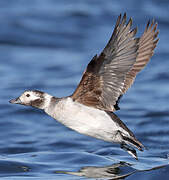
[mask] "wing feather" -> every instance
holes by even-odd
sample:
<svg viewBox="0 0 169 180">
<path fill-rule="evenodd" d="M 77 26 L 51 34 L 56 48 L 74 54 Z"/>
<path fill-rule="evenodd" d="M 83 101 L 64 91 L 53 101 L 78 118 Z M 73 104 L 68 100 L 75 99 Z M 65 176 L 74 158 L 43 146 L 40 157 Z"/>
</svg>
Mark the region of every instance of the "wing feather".
<svg viewBox="0 0 169 180">
<path fill-rule="evenodd" d="M 146 65 L 149 61 L 151 57 L 152 57 L 154 52 L 154 48 L 155 48 L 159 39 L 156 39 L 158 35 L 159 31 L 157 29 L 157 23 L 153 23 L 155 22 L 153 20 L 150 26 L 150 20 L 147 24 L 147 25 L 144 32 L 139 41 L 138 55 L 137 56 L 136 61 L 132 68 L 131 69 L 127 74 L 125 80 L 124 87 L 121 95 L 125 93 L 128 89 L 129 88 L 130 88 L 134 81 L 136 76 Z"/>
<path fill-rule="evenodd" d="M 109 41 L 106 46 L 102 52 L 99 56 L 95 55 L 88 65 L 86 70 L 82 77 L 81 81 L 75 91 L 71 96 L 73 100 L 82 104 L 96 108 L 108 111 L 114 111 L 119 108 L 118 105 L 119 100 L 132 84 L 138 72 L 140 72 L 146 65 L 152 56 L 158 41 L 157 37 L 159 32 L 157 29 L 157 23 L 155 24 L 153 20 L 150 25 L 150 21 L 148 22 L 144 32 L 141 38 L 135 38 L 137 28 L 131 29 L 132 23 L 132 18 L 129 19 L 128 23 L 126 23 L 126 12 L 123 17 L 119 16 L 116 22 L 115 28 Z"/>
<path fill-rule="evenodd" d="M 124 82 L 126 75 L 132 67 L 136 60 L 137 55 L 138 45 L 139 39 L 134 37 L 138 29 L 131 29 L 132 21 L 131 17 L 129 21 L 126 25 L 126 13 L 121 20 L 121 15 L 118 17 L 115 28 L 111 37 L 108 43 L 98 58 L 97 55 L 92 59 L 88 65 L 86 70 L 77 88 L 71 97 L 73 98 L 73 100 L 86 105 L 105 110 L 112 111 L 114 110 L 113 106 L 115 105 L 118 98 L 122 92 L 124 86 Z"/>
</svg>

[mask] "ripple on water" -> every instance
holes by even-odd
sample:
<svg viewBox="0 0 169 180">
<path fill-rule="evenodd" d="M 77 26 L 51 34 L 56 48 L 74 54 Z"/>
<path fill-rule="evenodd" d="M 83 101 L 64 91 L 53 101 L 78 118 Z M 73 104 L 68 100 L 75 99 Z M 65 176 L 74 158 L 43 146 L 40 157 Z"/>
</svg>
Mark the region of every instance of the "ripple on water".
<svg viewBox="0 0 169 180">
<path fill-rule="evenodd" d="M 140 158 L 140 162 L 127 159 L 127 158 L 121 157 L 121 159 L 118 159 L 118 156 L 112 157 L 83 152 L 58 152 L 58 153 L 50 151 L 43 152 L 25 153 L 14 155 L 5 155 L 0 157 L 0 173 L 1 171 L 0 177 L 5 177 L 10 176 L 15 177 L 15 176 L 24 178 L 29 177 L 34 177 L 35 179 L 37 172 L 42 178 L 46 177 L 55 178 L 61 177 L 63 176 L 66 180 L 71 178 L 76 179 L 76 176 L 81 176 L 89 178 L 111 178 L 111 179 L 115 178 L 126 177 L 132 175 L 132 176 L 139 173 L 142 177 L 147 177 L 145 178 L 151 177 L 151 173 L 144 173 L 147 172 L 151 172 L 152 170 L 159 169 L 155 174 L 159 178 L 158 174 L 160 170 L 166 171 L 169 167 L 168 166 L 168 161 L 169 160 L 157 157 L 154 158 L 152 157 L 148 159 L 144 158 Z M 66 177 L 62 175 L 67 174 Z M 128 162 L 126 164 L 126 159 Z"/>
</svg>

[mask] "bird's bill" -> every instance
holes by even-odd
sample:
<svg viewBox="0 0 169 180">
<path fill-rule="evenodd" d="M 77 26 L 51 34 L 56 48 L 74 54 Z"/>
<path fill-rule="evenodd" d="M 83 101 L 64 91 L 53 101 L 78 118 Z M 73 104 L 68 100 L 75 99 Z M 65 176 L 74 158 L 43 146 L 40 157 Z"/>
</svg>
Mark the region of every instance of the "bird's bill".
<svg viewBox="0 0 169 180">
<path fill-rule="evenodd" d="M 13 104 L 21 104 L 22 103 L 19 97 L 18 98 L 10 100 L 9 102 Z"/>
</svg>

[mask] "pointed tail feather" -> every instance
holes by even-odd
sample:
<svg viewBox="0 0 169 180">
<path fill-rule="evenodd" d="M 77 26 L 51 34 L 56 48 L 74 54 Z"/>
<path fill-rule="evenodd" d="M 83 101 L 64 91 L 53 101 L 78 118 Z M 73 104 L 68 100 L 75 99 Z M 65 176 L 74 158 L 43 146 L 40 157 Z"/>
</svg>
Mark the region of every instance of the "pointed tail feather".
<svg viewBox="0 0 169 180">
<path fill-rule="evenodd" d="M 138 150 L 143 151 L 145 149 L 144 145 L 135 138 L 131 137 L 130 138 L 122 135 L 122 137 L 125 143 L 133 146 L 137 148 Z"/>
<path fill-rule="evenodd" d="M 121 141 L 120 145 L 121 143 L 121 148 L 126 151 L 131 155 L 137 160 L 138 160 L 137 153 L 135 149 L 134 148 L 135 146 L 138 150 L 143 151 L 145 149 L 144 145 L 140 142 L 133 136 L 126 136 L 120 131 L 118 131 L 118 135 L 120 136 Z"/>
<path fill-rule="evenodd" d="M 137 153 L 135 149 L 128 145 L 124 143 L 122 143 L 121 146 L 122 149 L 126 151 L 137 160 L 138 160 Z"/>
</svg>

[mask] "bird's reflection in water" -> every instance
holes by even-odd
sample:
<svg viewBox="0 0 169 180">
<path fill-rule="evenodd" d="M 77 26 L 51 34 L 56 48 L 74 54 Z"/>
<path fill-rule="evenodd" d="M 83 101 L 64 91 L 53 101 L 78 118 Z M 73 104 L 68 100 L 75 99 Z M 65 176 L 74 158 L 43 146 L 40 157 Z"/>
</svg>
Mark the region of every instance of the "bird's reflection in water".
<svg viewBox="0 0 169 180">
<path fill-rule="evenodd" d="M 77 172 L 73 172 L 59 171 L 55 171 L 55 173 L 69 174 L 71 175 L 82 176 L 88 178 L 105 179 L 109 180 L 118 179 L 123 179 L 137 172 L 149 171 L 164 167 L 165 167 L 165 165 L 159 166 L 149 169 L 141 170 L 137 170 L 133 168 L 131 164 L 124 162 L 118 162 L 120 163 L 116 163 L 109 166 L 99 167 L 93 166 L 89 166 L 83 167 Z"/>
<path fill-rule="evenodd" d="M 83 176 L 89 178 L 99 178 L 114 179 L 119 179 L 124 178 L 138 171 L 130 167 L 131 165 L 127 163 L 123 162 L 119 162 L 109 166 L 100 167 L 92 166 L 87 166 L 82 168 L 77 172 L 70 172 L 56 171 L 56 173 L 61 173 L 74 175 L 79 176 Z"/>
</svg>

